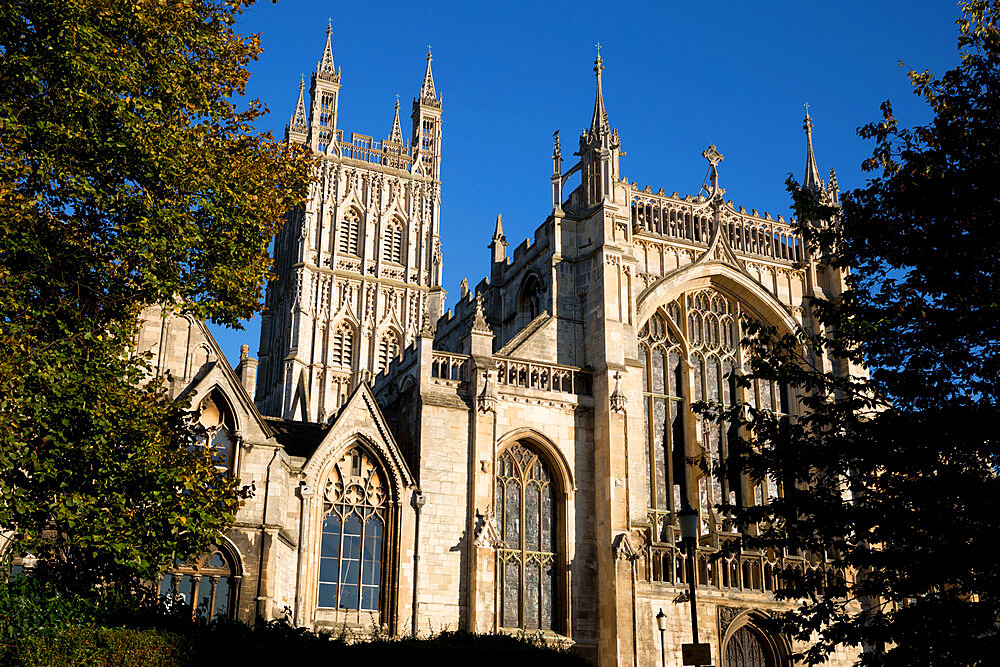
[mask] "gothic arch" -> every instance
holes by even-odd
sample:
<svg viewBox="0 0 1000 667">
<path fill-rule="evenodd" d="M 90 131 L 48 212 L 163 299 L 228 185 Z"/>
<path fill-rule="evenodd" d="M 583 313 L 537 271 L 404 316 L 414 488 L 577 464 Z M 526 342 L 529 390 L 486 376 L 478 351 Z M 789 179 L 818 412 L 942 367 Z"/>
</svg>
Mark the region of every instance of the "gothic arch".
<svg viewBox="0 0 1000 667">
<path fill-rule="evenodd" d="M 734 659 L 734 653 L 741 648 L 745 651 L 745 647 L 737 647 L 736 643 L 743 643 L 747 640 L 759 642 L 761 654 L 753 657 L 761 660 L 760 667 L 788 667 L 791 663 L 789 657 L 792 648 L 789 639 L 784 635 L 776 635 L 767 629 L 768 615 L 761 611 L 748 609 L 740 612 L 723 627 L 720 645 L 719 667 L 756 667 L 752 661 Z"/>
<path fill-rule="evenodd" d="M 565 456 L 552 440 L 536 429 L 531 427 L 518 427 L 497 438 L 497 445 L 496 450 L 498 454 L 508 446 L 516 442 L 527 442 L 536 447 L 553 470 L 558 474 L 560 489 L 568 500 L 576 490 L 576 486 L 571 467 Z"/>
<path fill-rule="evenodd" d="M 223 405 L 220 407 L 228 412 L 233 422 L 233 428 L 235 433 L 244 433 L 244 425 L 239 412 L 236 408 L 237 402 L 229 395 L 224 386 L 218 383 L 214 383 L 203 391 L 199 391 L 192 404 L 198 406 L 199 410 L 210 399 L 214 401 L 216 397 L 220 398 Z"/>
<path fill-rule="evenodd" d="M 522 279 L 518 288 L 517 297 L 517 308 L 519 313 L 527 315 L 525 325 L 544 311 L 542 297 L 545 292 L 545 284 L 538 272 L 534 270 L 529 270 Z"/>
<path fill-rule="evenodd" d="M 747 306 L 765 322 L 778 326 L 782 333 L 793 333 L 799 325 L 784 306 L 761 284 L 735 268 L 725 264 L 711 263 L 688 265 L 671 273 L 644 290 L 637 299 L 637 322 L 645 322 L 662 305 L 667 303 L 681 292 L 711 286 L 731 296 Z"/>
</svg>

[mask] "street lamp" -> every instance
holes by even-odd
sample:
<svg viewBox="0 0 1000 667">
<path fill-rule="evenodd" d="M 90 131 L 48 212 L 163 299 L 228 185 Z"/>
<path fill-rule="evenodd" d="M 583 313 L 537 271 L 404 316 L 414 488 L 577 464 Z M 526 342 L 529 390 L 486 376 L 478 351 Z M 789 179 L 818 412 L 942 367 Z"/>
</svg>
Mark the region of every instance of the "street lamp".
<svg viewBox="0 0 1000 667">
<path fill-rule="evenodd" d="M 677 514 L 679 521 L 682 541 L 687 549 L 687 567 L 692 624 L 693 644 L 699 644 L 698 635 L 695 571 L 694 563 L 698 536 L 699 518 L 697 511 L 686 504 Z"/>
<path fill-rule="evenodd" d="M 660 633 L 661 645 L 661 667 L 665 667 L 665 634 L 667 618 L 661 607 L 656 617 L 657 625 Z"/>
</svg>

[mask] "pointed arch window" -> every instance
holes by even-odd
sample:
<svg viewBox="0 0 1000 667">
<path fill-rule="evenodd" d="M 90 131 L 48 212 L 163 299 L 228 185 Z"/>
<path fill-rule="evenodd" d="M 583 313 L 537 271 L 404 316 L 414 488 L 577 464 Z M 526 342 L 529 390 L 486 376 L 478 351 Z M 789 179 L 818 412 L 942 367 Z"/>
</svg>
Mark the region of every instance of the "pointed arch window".
<svg viewBox="0 0 1000 667">
<path fill-rule="evenodd" d="M 188 561 L 176 561 L 160 581 L 159 590 L 160 597 L 168 607 L 184 606 L 190 608 L 192 619 L 205 622 L 233 617 L 235 613 L 238 584 L 240 579 L 233 564 L 223 551 L 213 545 L 205 554 Z"/>
<path fill-rule="evenodd" d="M 353 364 L 354 341 L 354 329 L 344 321 L 338 328 L 333 338 L 331 356 L 332 366 L 345 370 L 349 370 Z"/>
<path fill-rule="evenodd" d="M 498 592 L 501 626 L 511 628 L 557 630 L 558 580 L 557 538 L 558 534 L 556 488 L 553 475 L 549 467 L 536 451 L 517 442 L 504 451 L 498 459 L 495 487 L 495 507 L 501 542 L 497 549 Z"/>
<path fill-rule="evenodd" d="M 388 522 L 388 490 L 383 472 L 376 460 L 360 447 L 354 447 L 347 452 L 335 466 L 324 492 L 324 507 L 326 515 L 323 521 L 320 555 L 318 606 L 351 611 L 378 612 L 385 588 L 383 584 L 384 574 L 382 568 L 386 529 Z"/>
<path fill-rule="evenodd" d="M 386 225 L 383 237 L 383 257 L 384 261 L 396 263 L 402 263 L 403 251 L 403 234 L 402 225 L 399 220 L 393 218 Z"/>
<path fill-rule="evenodd" d="M 198 419 L 200 425 L 205 429 L 199 444 L 209 450 L 213 462 L 217 470 L 221 472 L 228 472 L 234 464 L 235 452 L 235 424 L 233 416 L 225 400 L 215 390 L 202 405 Z"/>
<path fill-rule="evenodd" d="M 394 358 L 398 357 L 399 352 L 399 340 L 395 332 L 387 330 L 381 339 L 379 345 L 376 372 L 380 372 L 386 369 Z"/>
<path fill-rule="evenodd" d="M 339 251 L 344 254 L 360 256 L 360 216 L 356 209 L 349 209 L 345 215 L 341 222 L 339 236 Z"/>
</svg>

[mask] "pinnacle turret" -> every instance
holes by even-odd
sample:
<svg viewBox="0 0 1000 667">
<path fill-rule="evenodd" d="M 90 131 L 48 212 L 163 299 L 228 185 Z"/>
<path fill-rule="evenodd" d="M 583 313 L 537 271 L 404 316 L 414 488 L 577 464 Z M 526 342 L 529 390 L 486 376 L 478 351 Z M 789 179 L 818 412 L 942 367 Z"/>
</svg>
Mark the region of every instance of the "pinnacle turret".
<svg viewBox="0 0 1000 667">
<path fill-rule="evenodd" d="M 429 45 L 426 57 L 426 66 L 425 73 L 419 96 L 421 102 L 425 102 L 437 103 L 438 101 L 435 89 L 433 78 L 431 63 L 433 59 Z"/>
<path fill-rule="evenodd" d="M 290 119 L 288 130 L 288 134 L 302 135 L 303 139 L 308 130 L 308 121 L 304 101 L 304 78 L 300 78 L 300 82 L 297 105 L 293 114 Z"/>
<path fill-rule="evenodd" d="M 335 77 L 339 79 L 338 73 L 336 71 L 332 53 L 331 37 L 332 35 L 332 22 L 328 22 L 325 47 L 323 55 L 321 59 L 318 63 L 316 72 L 318 77 L 331 80 Z"/>
<path fill-rule="evenodd" d="M 399 116 L 399 100 L 397 94 L 394 109 L 394 118 L 392 128 L 388 140 L 395 143 L 402 144 L 403 140 Z"/>
<path fill-rule="evenodd" d="M 806 133 L 807 143 L 806 169 L 802 184 L 802 189 L 812 189 L 818 191 L 822 191 L 824 186 L 820 177 L 818 168 L 814 153 L 812 138 L 812 133 L 813 123 L 809 114 L 807 104 L 807 110 L 804 121 L 803 127 Z"/>
<path fill-rule="evenodd" d="M 602 82 L 603 62 L 598 50 L 598 55 L 594 62 L 595 64 L 594 71 L 596 74 L 596 93 L 594 109 L 590 131 L 592 135 L 606 132 L 610 132 L 610 127 L 603 97 Z"/>
</svg>

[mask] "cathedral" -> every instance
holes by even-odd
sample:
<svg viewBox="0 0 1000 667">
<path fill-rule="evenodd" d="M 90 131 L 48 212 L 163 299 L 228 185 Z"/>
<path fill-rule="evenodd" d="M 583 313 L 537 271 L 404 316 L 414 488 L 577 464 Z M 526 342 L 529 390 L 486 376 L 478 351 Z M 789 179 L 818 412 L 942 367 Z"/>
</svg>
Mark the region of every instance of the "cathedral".
<svg viewBox="0 0 1000 667">
<path fill-rule="evenodd" d="M 171 393 L 191 398 L 225 468 L 255 491 L 229 532 L 209 553 L 173 568 L 160 582 L 161 592 L 187 600 L 197 618 L 286 619 L 294 625 L 332 633 L 418 635 L 445 630 L 528 633 L 579 652 L 598 666 L 660 664 L 681 665 L 681 645 L 692 641 L 688 563 L 693 561 L 699 633 L 717 667 L 789 666 L 795 643 L 769 630 L 766 618 L 793 605 L 773 598 L 779 567 L 824 568 L 826 564 L 780 553 L 739 552 L 719 561 L 710 557 L 737 535 L 718 503 L 756 504 L 782 491 L 772 480 L 710 474 L 727 456 L 727 431 L 691 412 L 691 403 L 747 401 L 791 417 L 798 407 L 786 388 L 764 382 L 744 391 L 730 377 L 744 367 L 740 324 L 748 317 L 788 332 L 813 326 L 806 299 L 837 296 L 844 277 L 808 255 L 791 222 L 725 201 L 719 175 L 723 155 L 712 145 L 704 152 L 711 178 L 697 195 L 639 186 L 621 173 L 622 139 L 611 125 L 602 92 L 603 59 L 595 59 L 595 97 L 590 122 L 565 160 L 557 132 L 552 154 L 551 207 L 531 238 L 511 250 L 498 215 L 492 237 L 490 274 L 472 288 L 463 280 L 454 308 L 445 313 L 440 226 L 443 97 L 435 87 L 430 52 L 412 109 L 410 135 L 404 139 L 397 102 L 390 133 L 382 140 L 338 128 L 341 83 L 329 31 L 307 93 L 302 83 L 285 141 L 306 145 L 320 158 L 306 204 L 290 213 L 274 244 L 275 278 L 268 285 L 257 361 L 245 344 L 235 370 L 201 321 L 148 308 L 137 345 L 152 353 L 157 372 L 171 375 Z M 837 177 L 820 178 L 807 115 L 805 186 L 835 205 L 838 197 Z M 689 506 L 697 512 L 697 549 L 679 548 L 678 511 Z M 843 651 L 833 663 L 851 664 L 856 655 Z"/>
</svg>

